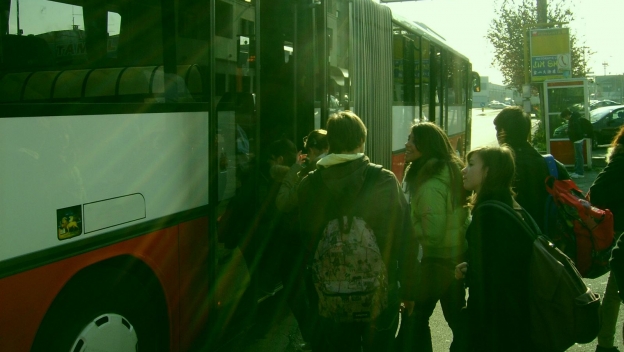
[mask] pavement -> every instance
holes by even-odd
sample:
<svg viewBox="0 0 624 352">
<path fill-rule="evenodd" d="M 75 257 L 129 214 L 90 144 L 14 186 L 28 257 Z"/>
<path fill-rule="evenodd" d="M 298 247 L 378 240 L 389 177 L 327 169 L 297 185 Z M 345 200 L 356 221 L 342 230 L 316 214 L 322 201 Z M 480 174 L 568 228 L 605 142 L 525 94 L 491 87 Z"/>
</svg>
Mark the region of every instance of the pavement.
<svg viewBox="0 0 624 352">
<path fill-rule="evenodd" d="M 227 343 L 223 346 L 213 352 L 298 352 L 302 351 L 303 340 L 296 320 L 285 302 L 282 291 L 279 291 L 272 297 L 268 299 L 261 304 L 254 324 L 242 330 Z"/>
<path fill-rule="evenodd" d="M 608 151 L 608 147 L 601 147 L 593 150 L 592 153 L 592 168 L 586 168 L 584 178 L 573 179 L 579 188 L 586 194 L 593 183 L 595 179 L 600 172 L 606 165 L 606 158 Z M 568 168 L 569 173 L 573 172 L 573 168 Z"/>
</svg>

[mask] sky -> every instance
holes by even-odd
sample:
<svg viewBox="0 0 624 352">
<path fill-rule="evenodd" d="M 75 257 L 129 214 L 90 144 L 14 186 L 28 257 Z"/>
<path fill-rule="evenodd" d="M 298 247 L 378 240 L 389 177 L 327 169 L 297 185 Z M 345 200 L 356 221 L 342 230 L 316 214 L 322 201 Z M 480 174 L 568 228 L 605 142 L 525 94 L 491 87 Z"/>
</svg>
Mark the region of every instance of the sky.
<svg viewBox="0 0 624 352">
<path fill-rule="evenodd" d="M 491 83 L 502 84 L 503 78 L 498 67 L 492 65 L 494 48 L 485 37 L 494 17 L 494 6 L 503 0 L 419 0 L 388 4 L 392 11 L 410 19 L 424 23 L 446 39 L 449 45 L 470 59 L 473 65 L 473 70 L 478 72 L 481 76 L 488 76 Z M 589 57 L 589 69 L 596 75 L 617 75 L 624 74 L 624 0 L 565 0 L 565 4 L 571 8 L 575 18 L 569 25 L 572 34 L 576 35 L 582 45 L 587 46 L 594 54 Z M 79 8 L 60 3 L 46 2 L 39 0 L 30 0 L 21 2 L 21 17 L 24 34 L 37 34 L 42 32 L 69 28 L 68 23 L 74 23 L 82 27 L 82 16 Z M 110 35 L 118 33 L 119 18 L 110 18 L 111 23 Z M 16 14 L 10 17 L 10 33 L 16 33 Z M 46 28 L 37 30 L 31 26 L 46 22 Z M 546 0 L 550 5 L 554 4 L 555 0 Z M 17 13 L 12 7 L 11 14 Z"/>
<path fill-rule="evenodd" d="M 419 0 L 388 4 L 394 13 L 398 13 L 409 19 L 424 23 L 446 39 L 449 45 L 470 59 L 473 65 L 473 70 L 478 72 L 481 76 L 488 76 L 491 83 L 502 84 L 503 78 L 498 67 L 492 65 L 494 54 L 494 48 L 485 37 L 495 15 L 493 6 L 502 2 L 501 0 Z M 595 52 L 589 59 L 589 69 L 596 75 L 624 75 L 624 0 L 568 0 L 564 2 L 572 9 L 574 20 L 568 25 L 571 30 L 590 51 Z M 607 63 L 606 68 L 602 63 Z"/>
</svg>

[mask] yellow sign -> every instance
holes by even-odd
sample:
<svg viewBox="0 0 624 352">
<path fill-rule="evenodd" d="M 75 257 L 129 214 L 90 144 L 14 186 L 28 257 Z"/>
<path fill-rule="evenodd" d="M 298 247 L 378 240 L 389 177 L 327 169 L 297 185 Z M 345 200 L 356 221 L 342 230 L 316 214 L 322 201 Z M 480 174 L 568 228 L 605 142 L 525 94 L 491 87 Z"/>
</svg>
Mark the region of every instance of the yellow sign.
<svg viewBox="0 0 624 352">
<path fill-rule="evenodd" d="M 558 28 L 556 29 L 532 29 L 530 33 L 531 65 L 531 78 L 532 82 L 540 82 L 550 79 L 559 79 L 570 78 L 572 69 L 571 60 L 571 52 L 569 34 L 568 28 Z"/>
</svg>

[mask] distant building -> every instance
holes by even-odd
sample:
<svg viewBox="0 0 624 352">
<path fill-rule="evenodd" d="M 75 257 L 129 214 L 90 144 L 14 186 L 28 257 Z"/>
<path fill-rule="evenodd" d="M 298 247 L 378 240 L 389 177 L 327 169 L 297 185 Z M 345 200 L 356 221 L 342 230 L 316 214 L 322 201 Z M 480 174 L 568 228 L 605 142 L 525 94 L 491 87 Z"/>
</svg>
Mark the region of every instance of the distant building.
<svg viewBox="0 0 624 352">
<path fill-rule="evenodd" d="M 609 75 L 607 76 L 595 76 L 594 81 L 590 80 L 589 87 L 590 99 L 594 100 L 612 100 L 618 102 L 624 102 L 624 75 Z"/>
<path fill-rule="evenodd" d="M 473 92 L 473 108 L 478 108 L 484 105 L 486 108 L 491 101 L 496 101 L 509 104 L 510 105 L 517 105 L 521 104 L 522 99 L 518 92 L 505 86 L 492 83 L 489 82 L 489 77 L 485 76 L 481 76 L 481 92 Z"/>
</svg>

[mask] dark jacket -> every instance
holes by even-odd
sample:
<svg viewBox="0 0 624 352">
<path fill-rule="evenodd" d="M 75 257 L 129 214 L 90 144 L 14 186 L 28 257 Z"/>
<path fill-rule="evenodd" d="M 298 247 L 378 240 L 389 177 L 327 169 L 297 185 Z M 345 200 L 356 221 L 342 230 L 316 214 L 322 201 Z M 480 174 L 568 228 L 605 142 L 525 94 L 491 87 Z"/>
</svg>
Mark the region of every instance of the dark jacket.
<svg viewBox="0 0 624 352">
<path fill-rule="evenodd" d="M 233 248 L 240 245 L 242 250 L 253 242 L 252 246 L 261 245 L 267 239 L 266 233 L 272 233 L 279 220 L 274 200 L 280 184 L 271 179 L 268 167 L 264 169 L 258 167 L 248 171 L 241 179 L 242 186 L 238 189 L 236 194 L 227 204 L 227 208 L 219 220 L 219 241 L 225 243 L 227 248 Z"/>
<path fill-rule="evenodd" d="M 621 176 L 624 175 L 624 145 L 619 145 L 611 155 L 610 160 L 606 167 L 601 171 L 590 188 L 589 193 L 591 203 L 595 206 L 602 209 L 608 209 L 613 213 L 614 219 L 614 228 L 617 234 L 624 231 L 624 183 Z"/>
<path fill-rule="evenodd" d="M 624 233 L 624 184 L 621 178 L 624 171 L 624 145 L 617 145 L 610 155 L 610 160 L 606 167 L 600 173 L 590 188 L 589 194 L 591 203 L 599 208 L 608 209 L 612 211 L 614 218 L 614 226 L 617 242 L 615 247 L 612 251 L 612 255 L 610 263 L 611 274 L 615 277 L 619 290 L 620 298 L 624 300 L 624 280 L 624 238 L 620 235 Z"/>
<path fill-rule="evenodd" d="M 611 274 L 615 277 L 618 287 L 624 287 L 624 240 L 621 235 L 624 231 L 624 182 L 622 182 L 622 176 L 624 172 L 624 145 L 617 145 L 611 154 L 609 162 L 605 168 L 599 174 L 590 188 L 589 194 L 591 203 L 597 207 L 603 209 L 609 209 L 613 213 L 614 219 L 614 229 L 617 242 L 615 247 L 612 251 L 612 255 L 610 264 Z M 624 289 L 619 289 L 620 298 L 624 300 Z"/>
<path fill-rule="evenodd" d="M 615 246 L 612 251 L 612 254 L 610 262 L 611 275 L 615 277 L 618 287 L 624 287 L 624 236 L 622 236 L 624 233 L 623 231 L 620 235 L 616 233 L 617 241 Z M 624 289 L 619 289 L 618 291 L 620 299 L 624 301 Z"/>
<path fill-rule="evenodd" d="M 530 214 L 543 231 L 546 200 L 548 195 L 545 184 L 545 180 L 549 175 L 548 167 L 543 156 L 532 146 L 527 141 L 522 142 L 509 145 L 513 150 L 515 155 L 516 173 L 513 188 L 516 193 L 516 201 Z M 557 161 L 558 179 L 563 180 L 571 179 L 563 164 Z"/>
<path fill-rule="evenodd" d="M 580 140 L 584 138 L 593 138 L 593 127 L 591 123 L 588 119 L 582 118 L 578 112 L 573 112 L 569 120 L 568 125 L 568 134 L 570 142 L 575 142 Z"/>
<path fill-rule="evenodd" d="M 393 296 L 400 294 L 403 298 L 412 300 L 413 294 L 413 280 L 411 280 L 412 271 L 400 270 L 404 268 L 414 268 L 416 264 L 416 257 L 417 245 L 410 221 L 409 208 L 395 175 L 390 171 L 383 169 L 372 189 L 372 193 L 368 199 L 370 203 L 365 206 L 363 217 L 372 228 L 375 235 L 388 272 L 388 282 L 391 289 L 395 288 Z M 313 256 L 323 229 L 329 220 L 325 211 L 331 203 L 336 201 L 348 203 L 356 199 L 364 183 L 365 175 L 371 171 L 368 158 L 365 156 L 355 160 L 327 167 L 322 166 L 301 181 L 298 192 L 300 219 L 300 231 L 309 262 Z M 324 189 L 315 189 L 311 181 L 311 177 L 316 177 L 314 173 L 319 173 L 322 178 Z M 400 279 L 402 290 L 399 294 L 397 283 Z M 388 306 L 398 313 L 398 306 Z"/>
<path fill-rule="evenodd" d="M 243 179 L 243 185 L 229 202 L 225 211 L 219 220 L 218 232 L 219 242 L 223 242 L 227 248 L 239 247 L 246 261 L 251 275 L 260 274 L 263 285 L 269 286 L 277 281 L 282 269 L 283 253 L 287 251 L 292 255 L 301 247 L 296 234 L 298 230 L 296 214 L 285 213 L 278 210 L 275 201 L 281 182 L 272 177 L 269 167 L 258 171 L 250 170 L 249 175 Z M 283 168 L 282 173 L 289 168 Z"/>
<path fill-rule="evenodd" d="M 479 209 L 477 204 L 473 213 L 473 218 L 466 235 L 469 247 L 468 254 L 468 268 L 466 280 L 469 290 L 467 307 L 470 351 L 487 352 L 513 351 L 524 352 L 533 350 L 530 345 L 530 321 L 528 299 L 528 286 L 529 262 L 532 250 L 532 239 L 510 219 L 508 215 L 500 210 L 487 207 Z M 497 196 L 479 200 L 498 200 L 512 206 L 511 196 L 506 199 Z"/>
</svg>

